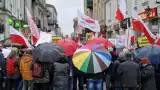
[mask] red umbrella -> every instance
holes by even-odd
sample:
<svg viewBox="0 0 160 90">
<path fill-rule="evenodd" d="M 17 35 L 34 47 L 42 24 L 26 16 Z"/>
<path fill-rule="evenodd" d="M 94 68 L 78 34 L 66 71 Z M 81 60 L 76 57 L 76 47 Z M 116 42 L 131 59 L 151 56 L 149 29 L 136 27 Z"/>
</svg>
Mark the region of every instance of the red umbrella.
<svg viewBox="0 0 160 90">
<path fill-rule="evenodd" d="M 79 49 L 79 46 L 75 41 L 67 39 L 61 39 L 63 40 L 59 40 L 55 43 L 58 45 L 63 48 L 67 56 L 72 56 L 74 52 L 75 52 L 78 47 Z"/>
<path fill-rule="evenodd" d="M 106 48 L 111 47 L 113 48 L 114 46 L 110 41 L 104 38 L 95 38 L 90 40 L 85 44 L 101 44 L 105 46 Z"/>
</svg>

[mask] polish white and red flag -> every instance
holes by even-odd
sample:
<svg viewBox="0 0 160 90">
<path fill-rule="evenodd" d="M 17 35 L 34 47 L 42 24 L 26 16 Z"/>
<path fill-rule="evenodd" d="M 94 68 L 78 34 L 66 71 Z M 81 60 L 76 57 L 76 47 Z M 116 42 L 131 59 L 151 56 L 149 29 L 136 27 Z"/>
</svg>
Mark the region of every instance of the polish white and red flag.
<svg viewBox="0 0 160 90">
<path fill-rule="evenodd" d="M 31 29 L 32 40 L 32 44 L 35 45 L 36 45 L 37 42 L 40 37 L 40 33 L 37 26 L 34 21 L 33 22 L 32 16 L 27 8 L 26 7 L 27 16 L 27 20 L 29 25 L 30 31 Z"/>
<path fill-rule="evenodd" d="M 119 0 L 119 7 L 116 12 L 116 19 L 121 22 L 122 22 L 123 19 L 126 18 L 126 4 L 125 0 Z"/>
<path fill-rule="evenodd" d="M 152 33 L 142 20 L 138 15 L 138 14 L 135 9 L 133 9 L 132 14 L 132 20 L 133 30 L 139 32 L 143 33 L 147 38 L 151 44 L 154 44 L 155 39 L 156 41 L 156 36 Z"/>
<path fill-rule="evenodd" d="M 91 19 L 90 17 L 82 13 L 78 10 L 77 12 L 78 20 L 78 25 L 82 26 L 83 28 L 87 28 L 94 32 L 100 32 L 100 26 L 98 21 L 96 20 Z"/>
<path fill-rule="evenodd" d="M 17 43 L 23 45 L 27 48 L 31 48 L 32 47 L 30 43 L 28 41 L 23 35 L 22 33 L 21 33 L 11 26 L 10 27 L 10 34 L 11 42 L 13 43 Z"/>
</svg>

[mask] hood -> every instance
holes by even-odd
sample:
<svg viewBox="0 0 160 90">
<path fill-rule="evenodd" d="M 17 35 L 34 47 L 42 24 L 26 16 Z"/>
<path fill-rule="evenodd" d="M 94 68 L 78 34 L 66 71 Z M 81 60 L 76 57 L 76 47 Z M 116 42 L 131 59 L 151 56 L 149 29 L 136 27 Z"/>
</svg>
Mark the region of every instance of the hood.
<svg viewBox="0 0 160 90">
<path fill-rule="evenodd" d="M 27 56 L 23 56 L 22 59 L 24 63 L 27 63 L 32 61 L 32 56 L 28 56 L 30 55 Z"/>
</svg>

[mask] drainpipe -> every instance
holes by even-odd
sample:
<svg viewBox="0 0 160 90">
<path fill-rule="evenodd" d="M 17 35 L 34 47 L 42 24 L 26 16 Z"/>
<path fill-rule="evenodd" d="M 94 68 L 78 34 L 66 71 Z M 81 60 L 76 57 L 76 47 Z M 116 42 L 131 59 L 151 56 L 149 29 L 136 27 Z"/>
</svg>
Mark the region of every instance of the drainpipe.
<svg viewBox="0 0 160 90">
<path fill-rule="evenodd" d="M 26 1 L 27 0 L 24 0 L 24 21 L 26 21 L 26 14 L 25 16 L 26 12 L 26 8 L 25 10 L 26 4 L 25 5 Z"/>
</svg>

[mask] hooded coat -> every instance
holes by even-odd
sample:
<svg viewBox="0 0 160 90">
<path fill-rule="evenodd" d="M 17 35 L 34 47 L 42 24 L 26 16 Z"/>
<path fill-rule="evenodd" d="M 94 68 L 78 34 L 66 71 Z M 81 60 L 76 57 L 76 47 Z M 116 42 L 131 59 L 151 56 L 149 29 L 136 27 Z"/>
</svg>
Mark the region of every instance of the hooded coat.
<svg viewBox="0 0 160 90">
<path fill-rule="evenodd" d="M 141 83 L 142 87 L 141 90 L 156 90 L 155 76 L 155 72 L 153 66 L 150 64 L 149 64 L 144 67 L 143 68 L 141 71 Z"/>
<path fill-rule="evenodd" d="M 23 80 L 32 80 L 33 79 L 32 76 L 32 72 L 30 68 L 32 63 L 32 56 L 30 55 L 26 55 L 24 56 L 23 56 L 20 63 L 20 67 L 18 68 L 20 68 L 20 72 L 22 76 Z"/>
<path fill-rule="evenodd" d="M 120 64 L 117 70 L 117 72 L 120 78 L 120 82 L 122 87 L 131 88 L 136 88 L 140 83 L 140 69 L 138 64 L 131 60 L 128 60 Z"/>
<path fill-rule="evenodd" d="M 53 66 L 54 66 L 54 70 L 53 85 L 53 90 L 68 90 L 69 88 L 69 65 L 66 61 L 65 63 L 65 60 L 62 60 L 63 58 L 59 61 L 57 62 L 55 62 Z"/>
</svg>

